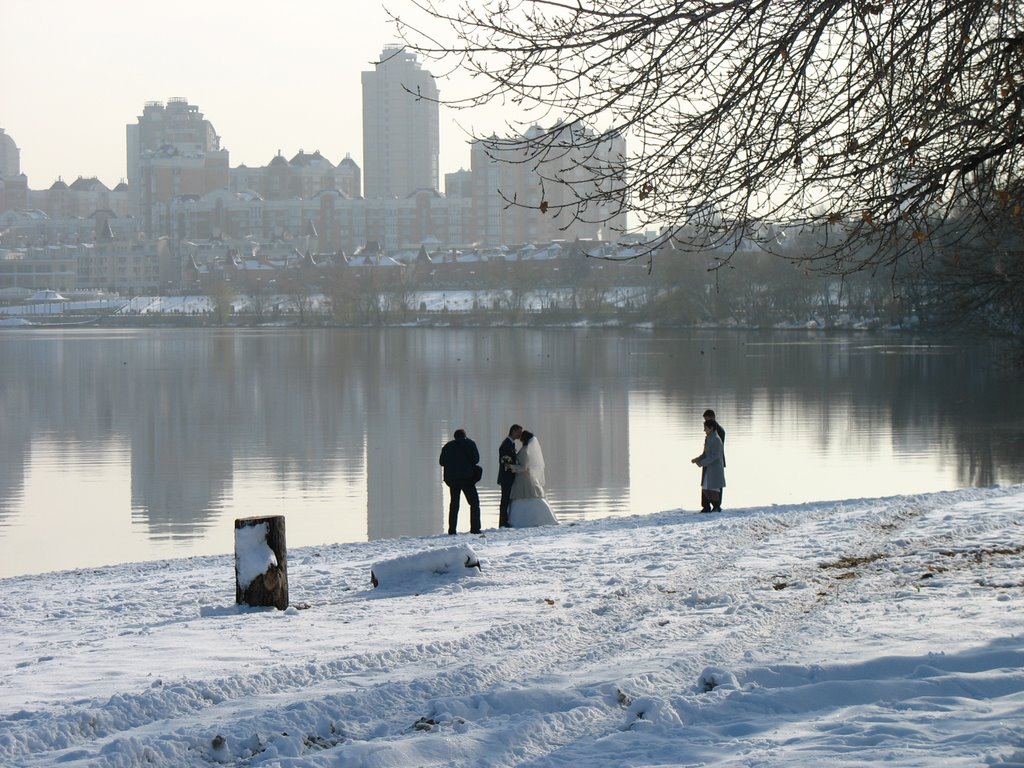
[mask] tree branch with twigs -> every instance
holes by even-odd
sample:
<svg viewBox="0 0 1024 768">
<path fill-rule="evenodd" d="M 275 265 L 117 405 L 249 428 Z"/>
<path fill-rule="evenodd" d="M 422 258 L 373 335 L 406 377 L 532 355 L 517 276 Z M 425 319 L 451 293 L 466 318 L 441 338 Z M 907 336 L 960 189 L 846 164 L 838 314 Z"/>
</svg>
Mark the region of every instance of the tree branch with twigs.
<svg viewBox="0 0 1024 768">
<path fill-rule="evenodd" d="M 497 155 L 512 148 L 536 167 L 545 188 L 568 187 L 557 209 L 582 217 L 628 209 L 638 230 L 658 225 L 676 249 L 730 249 L 747 240 L 785 256 L 784 236 L 796 230 L 814 232 L 821 247 L 799 257 L 806 267 L 842 274 L 895 266 L 908 258 L 943 254 L 986 231 L 994 218 L 1017 244 L 1024 196 L 1024 4 L 1002 0 L 908 0 L 897 5 L 858 0 L 591 0 L 413 0 L 410 12 L 391 16 L 407 46 L 446 71 L 466 73 L 475 91 L 445 103 L 457 109 L 500 103 L 522 115 L 520 126 L 547 125 L 527 138 L 524 131 L 494 145 Z M 595 130 L 574 135 L 573 147 L 598 157 L 611 137 L 626 137 L 628 150 L 617 163 L 581 163 L 571 185 L 564 182 L 565 127 L 580 124 Z M 546 201 L 509 200 L 510 204 L 544 206 Z"/>
</svg>

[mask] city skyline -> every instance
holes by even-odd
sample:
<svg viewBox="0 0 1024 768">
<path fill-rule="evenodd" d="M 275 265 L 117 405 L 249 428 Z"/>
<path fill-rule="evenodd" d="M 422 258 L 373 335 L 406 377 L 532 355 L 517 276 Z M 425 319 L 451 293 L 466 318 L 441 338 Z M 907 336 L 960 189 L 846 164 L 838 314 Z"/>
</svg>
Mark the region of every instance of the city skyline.
<svg viewBox="0 0 1024 768">
<path fill-rule="evenodd" d="M 1 14 L 8 32 L 0 49 L 0 68 L 6 73 L 0 86 L 0 125 L 20 148 L 20 165 L 32 188 L 46 188 L 58 180 L 95 177 L 111 188 L 127 178 L 125 126 L 136 122 L 146 103 L 182 97 L 201 108 L 216 130 L 233 166 L 265 166 L 280 151 L 286 155 L 318 151 L 337 165 L 347 154 L 363 167 L 361 72 L 371 70 L 384 47 L 397 41 L 383 5 L 351 5 L 317 0 L 304 4 L 300 14 L 264 3 L 243 3 L 231 0 L 209 6 L 186 0 L 170 15 L 158 9 L 115 0 L 99 15 L 92 6 L 61 0 L 44 4 L 12 0 Z M 440 150 L 441 187 L 444 174 L 469 166 L 468 129 L 489 133 L 506 130 L 508 116 L 495 113 L 493 124 L 470 125 L 468 113 L 455 113 L 442 107 Z M 452 79 L 434 71 L 443 100 L 458 87 Z M 485 119 L 486 113 L 476 112 L 472 119 Z"/>
</svg>

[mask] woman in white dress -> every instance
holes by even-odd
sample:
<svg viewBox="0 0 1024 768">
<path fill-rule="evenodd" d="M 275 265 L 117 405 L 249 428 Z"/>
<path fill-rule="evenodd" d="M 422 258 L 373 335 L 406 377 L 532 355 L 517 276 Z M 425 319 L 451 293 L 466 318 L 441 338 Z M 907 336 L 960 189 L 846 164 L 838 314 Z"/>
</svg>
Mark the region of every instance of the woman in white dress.
<svg viewBox="0 0 1024 768">
<path fill-rule="evenodd" d="M 508 468 L 516 475 L 510 491 L 511 505 L 509 511 L 509 522 L 512 527 L 528 527 L 557 524 L 557 520 L 545 498 L 545 465 L 543 453 L 539 441 L 529 430 L 523 430 L 521 436 L 522 447 L 516 457 L 516 461 Z"/>
</svg>

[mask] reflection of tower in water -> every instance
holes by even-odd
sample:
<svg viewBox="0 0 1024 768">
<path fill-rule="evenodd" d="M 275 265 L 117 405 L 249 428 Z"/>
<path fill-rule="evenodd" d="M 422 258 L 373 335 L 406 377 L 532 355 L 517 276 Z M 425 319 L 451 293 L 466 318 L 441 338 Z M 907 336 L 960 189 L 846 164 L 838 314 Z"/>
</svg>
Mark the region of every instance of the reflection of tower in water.
<svg viewBox="0 0 1024 768">
<path fill-rule="evenodd" d="M 213 516 L 214 503 L 229 492 L 232 480 L 234 438 L 228 425 L 229 413 L 218 399 L 221 389 L 210 371 L 200 369 L 198 364 L 205 356 L 196 354 L 196 343 L 155 333 L 140 339 L 124 351 L 124 366 L 130 365 L 137 384 L 135 390 L 145 392 L 145 396 L 127 398 L 123 420 L 131 440 L 131 501 L 134 521 L 144 524 L 153 538 L 189 538 L 200 534 Z M 213 363 L 215 356 L 204 358 Z"/>
<path fill-rule="evenodd" d="M 367 486 L 367 534 L 369 540 L 407 536 L 427 536 L 440 533 L 441 518 L 438 513 L 442 489 L 435 447 L 436 436 L 424 417 L 409 415 L 403 418 L 403 409 L 395 389 L 378 393 L 383 406 L 367 416 L 366 482 Z"/>
<path fill-rule="evenodd" d="M 536 433 L 546 455 L 548 492 L 560 515 L 570 518 L 593 513 L 595 505 L 616 510 L 627 499 L 629 482 L 627 377 L 609 377 L 608 371 L 624 370 L 628 351 L 616 337 L 507 330 L 485 333 L 475 330 L 426 330 L 412 334 L 386 334 L 387 343 L 380 346 L 383 368 L 369 364 L 370 371 L 387 371 L 367 384 L 373 401 L 367 413 L 368 538 L 441 533 L 449 499 L 437 461 L 439 450 L 455 429 L 463 426 L 479 447 L 484 474 L 481 484 L 484 528 L 496 526 L 497 448 L 512 422 L 519 422 Z M 468 530 L 468 506 L 463 498 L 458 529 Z"/>
<path fill-rule="evenodd" d="M 437 380 L 435 370 L 422 370 L 423 361 L 419 345 L 406 334 L 383 331 L 374 339 L 380 343 L 367 345 L 362 365 L 366 402 L 366 440 L 367 530 L 369 540 L 402 536 L 426 536 L 440 533 L 442 529 L 442 487 L 437 459 L 440 448 L 436 416 L 445 411 L 430 408 L 430 393 Z"/>
</svg>

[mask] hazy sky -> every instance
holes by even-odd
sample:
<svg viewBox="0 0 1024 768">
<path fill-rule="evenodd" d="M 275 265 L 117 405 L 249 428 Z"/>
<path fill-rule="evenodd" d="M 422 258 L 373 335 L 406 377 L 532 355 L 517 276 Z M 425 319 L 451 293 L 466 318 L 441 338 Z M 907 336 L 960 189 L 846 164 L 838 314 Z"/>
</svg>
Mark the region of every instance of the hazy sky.
<svg viewBox="0 0 1024 768">
<path fill-rule="evenodd" d="M 4 0 L 0 16 L 0 125 L 20 147 L 21 168 L 33 189 L 48 188 L 59 176 L 69 183 L 79 176 L 96 176 L 111 188 L 126 176 L 126 124 L 135 123 L 146 102 L 182 97 L 198 107 L 219 134 L 233 165 L 265 166 L 279 150 L 289 158 L 300 150 L 319 151 L 336 164 L 349 153 L 362 167 L 361 72 L 370 69 L 386 43 L 399 42 L 382 6 L 372 0 L 300 0 L 291 3 L 256 0 L 183 0 L 160 4 L 137 0 Z M 485 119 L 441 110 L 441 187 L 444 173 L 470 166 L 466 135 L 454 121 L 487 133 L 504 130 L 501 116 L 488 126 Z M 455 93 L 452 83 L 439 79 L 442 99 Z M 388 0 L 388 8 L 400 14 L 406 0 Z"/>
</svg>

